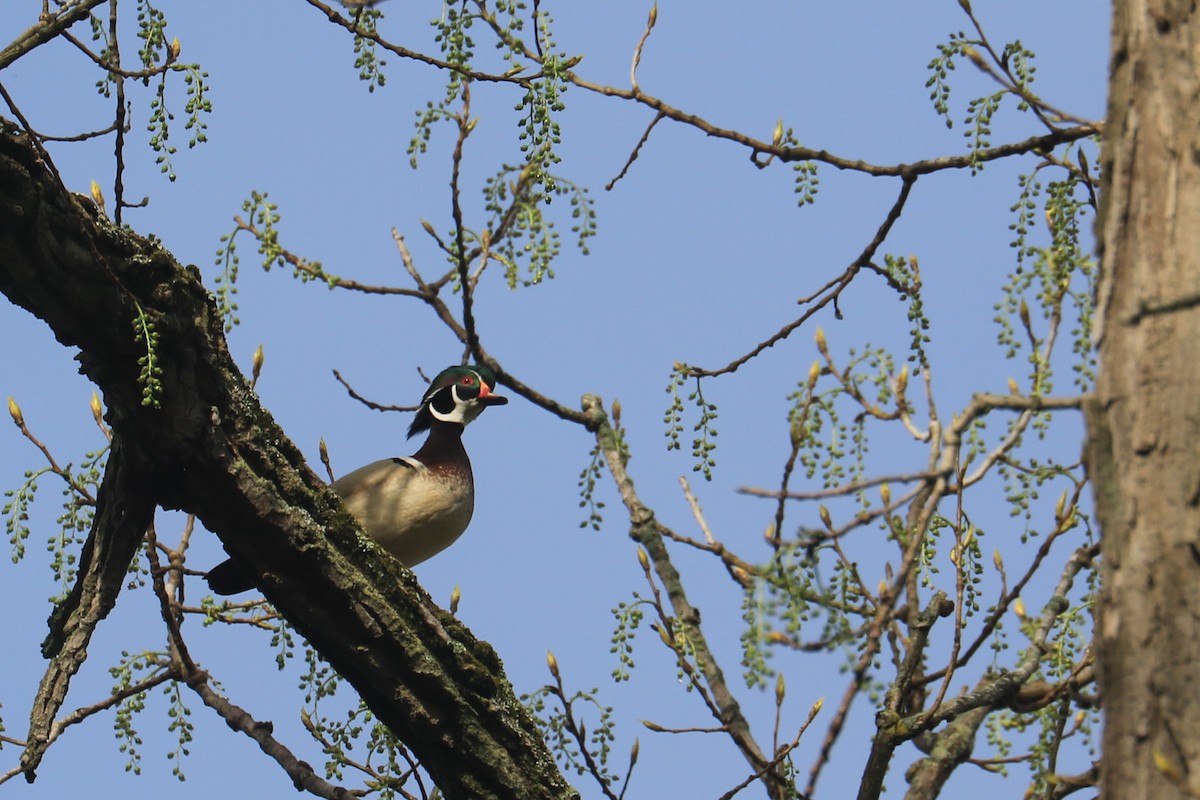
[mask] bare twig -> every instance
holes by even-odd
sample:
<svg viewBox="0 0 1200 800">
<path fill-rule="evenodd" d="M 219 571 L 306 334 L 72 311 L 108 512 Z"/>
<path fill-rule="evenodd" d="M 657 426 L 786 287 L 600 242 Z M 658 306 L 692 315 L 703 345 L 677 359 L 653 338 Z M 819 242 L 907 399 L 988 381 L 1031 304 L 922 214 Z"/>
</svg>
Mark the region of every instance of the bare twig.
<svg viewBox="0 0 1200 800">
<path fill-rule="evenodd" d="M 767 772 L 776 769 L 798 746 L 803 735 L 814 720 L 823 705 L 823 700 L 818 700 L 811 708 L 808 716 L 793 740 L 778 748 L 772 760 L 760 770 L 750 775 L 743 781 L 721 796 L 720 800 L 729 800 L 756 781 L 762 779 Z M 791 796 L 798 800 L 808 800 L 808 796 L 797 793 Z"/>
<path fill-rule="evenodd" d="M 337 369 L 333 369 L 332 372 L 335 378 L 347 391 L 350 397 L 371 409 L 384 412 L 392 411 L 405 412 L 412 412 L 418 410 L 419 406 L 403 406 L 388 404 L 381 404 L 370 400 L 364 397 L 354 390 L 347 380 L 343 377 Z"/>
<path fill-rule="evenodd" d="M 125 76 L 119 70 L 115 72 L 110 71 L 115 87 L 113 95 L 115 104 L 114 119 L 115 136 L 114 145 L 114 191 L 113 220 L 117 225 L 121 225 L 124 206 L 124 190 L 126 114 Z M 113 59 L 118 67 L 120 63 L 120 52 L 118 28 L 118 0 L 110 0 L 110 6 L 107 47 L 111 49 Z"/>
<path fill-rule="evenodd" d="M 783 492 L 755 487 L 738 487 L 737 492 L 757 497 L 780 498 L 792 500 L 816 500 L 851 495 L 875 486 L 894 483 L 907 483 L 927 481 L 940 476 L 939 472 L 924 472 L 900 473 L 883 475 L 825 489 L 802 492 Z"/>
<path fill-rule="evenodd" d="M 451 161 L 451 204 L 454 223 L 455 248 L 453 253 L 462 297 L 463 326 L 466 338 L 465 345 L 464 362 L 479 354 L 479 343 L 473 311 L 473 288 L 468 273 L 469 260 L 466 251 L 464 221 L 460 197 L 460 173 L 464 145 L 474 126 L 470 118 L 470 81 L 462 81 L 462 109 L 456 117 L 458 133 Z"/>
<path fill-rule="evenodd" d="M 633 163 L 639 157 L 641 149 L 646 144 L 653 129 L 661 120 L 665 118 L 662 114 L 656 114 L 649 124 L 636 144 L 626 162 L 616 177 L 609 181 L 605 186 L 606 191 L 611 191 L 620 180 L 624 178 Z"/>
<path fill-rule="evenodd" d="M 693 516 L 705 537 L 709 545 L 716 544 L 715 540 L 699 505 L 699 503 L 692 491 L 688 482 L 685 477 L 680 476 L 679 481 L 684 492 L 685 497 L 692 511 Z"/>
<path fill-rule="evenodd" d="M 643 49 L 657 21 L 657 3 L 655 2 L 648 15 L 647 24 L 645 29 L 635 48 L 630 69 L 630 82 L 633 93 L 639 93 L 640 91 L 637 80 L 637 70 L 641 60 Z"/>
<path fill-rule="evenodd" d="M 828 290 L 797 319 L 791 322 L 743 356 L 718 369 L 708 369 L 692 368 L 689 373 L 698 377 L 716 376 L 733 372 L 769 348 L 782 341 L 825 306 L 836 300 L 863 267 L 869 264 L 875 253 L 885 240 L 893 225 L 899 218 L 917 178 L 916 174 L 905 174 L 899 195 L 871 240 L 860 254 L 837 279 L 827 284 Z"/>
<path fill-rule="evenodd" d="M 96 499 L 86 486 L 79 484 L 69 470 L 70 465 L 66 468 L 61 467 L 53 456 L 48 447 L 30 431 L 21 411 L 14 401 L 10 397 L 9 402 L 9 410 L 13 420 L 23 436 L 29 441 L 40 451 L 47 462 L 50 472 L 62 479 L 67 486 L 70 492 L 76 496 L 75 504 L 92 506 L 96 505 Z"/>
<path fill-rule="evenodd" d="M 786 162 L 816 161 L 842 170 L 861 172 L 872 176 L 913 178 L 949 169 L 974 169 L 981 163 L 1027 153 L 1049 151 L 1059 145 L 1096 135 L 1102 131 L 1103 123 L 1087 121 L 1066 129 L 1055 129 L 1046 134 L 990 148 L 985 148 L 955 156 L 940 157 L 888 165 L 870 163 L 863 160 L 843 157 L 820 149 L 763 141 L 734 130 L 717 126 L 698 116 L 674 107 L 659 98 L 647 94 L 636 86 L 627 90 L 586 80 L 568 68 L 560 76 L 579 88 L 604 96 L 628 100 L 641 104 L 672 120 L 697 129 L 712 138 L 723 139 L 748 148 L 755 163 L 763 156 Z M 482 2 L 476 0 L 476 5 L 484 19 L 501 42 L 536 63 L 542 63 L 542 55 L 531 50 L 502 27 Z M 470 72 L 463 68 L 448 65 L 444 67 L 460 73 Z M 307 0 L 313 5 L 322 7 L 318 0 Z M 480 76 L 473 73 L 469 76 L 479 81 Z M 531 82 L 541 75 L 527 77 Z M 509 78 L 510 82 L 519 83 L 515 78 Z"/>
</svg>

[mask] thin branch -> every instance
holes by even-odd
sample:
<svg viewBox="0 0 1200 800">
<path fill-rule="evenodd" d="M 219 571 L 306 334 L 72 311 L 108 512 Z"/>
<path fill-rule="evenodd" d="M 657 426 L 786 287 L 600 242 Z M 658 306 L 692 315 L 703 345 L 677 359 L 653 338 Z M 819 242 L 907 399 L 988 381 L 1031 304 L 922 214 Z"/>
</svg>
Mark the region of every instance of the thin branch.
<svg viewBox="0 0 1200 800">
<path fill-rule="evenodd" d="M 652 109 L 670 119 L 697 129 L 710 137 L 730 141 L 748 148 L 756 164 L 762 155 L 785 162 L 816 161 L 839 169 L 880 177 L 915 177 L 945 170 L 978 168 L 979 163 L 999 160 L 1010 156 L 1050 150 L 1060 145 L 1102 133 L 1103 123 L 1089 122 L 1010 143 L 953 156 L 938 157 L 897 164 L 873 164 L 860 159 L 845 158 L 821 149 L 772 143 L 749 136 L 738 131 L 717 126 L 698 116 L 678 109 L 657 98 L 640 91 L 625 90 L 585 80 L 569 69 L 563 76 L 574 85 L 600 95 L 633 101 Z"/>
<path fill-rule="evenodd" d="M 538 58 L 543 58 L 542 39 L 542 31 L 540 5 L 540 0 L 533 0 L 532 7 L 532 16 L 535 33 L 534 40 Z"/>
<path fill-rule="evenodd" d="M 784 162 L 816 161 L 839 169 L 883 177 L 915 177 L 949 169 L 976 169 L 980 163 L 1033 152 L 1050 151 L 1059 145 L 1100 134 L 1103 129 L 1103 122 L 1083 122 L 1078 125 L 991 148 L 985 148 L 955 156 L 939 157 L 892 165 L 874 164 L 862 160 L 841 157 L 822 149 L 778 144 L 755 139 L 736 130 L 719 127 L 696 115 L 685 112 L 637 88 L 623 89 L 586 80 L 568 68 L 558 76 L 578 87 L 602 96 L 628 100 L 645 106 L 675 121 L 697 129 L 710 137 L 730 141 L 748 148 L 753 162 L 760 165 L 759 157 L 777 158 Z M 482 16 L 502 43 L 538 64 L 542 63 L 541 55 L 531 50 L 502 27 L 481 0 L 474 0 Z M 447 64 L 444 68 L 464 74 L 470 71 Z M 313 5 L 322 7 L 318 0 L 307 0 Z M 479 80 L 480 76 L 470 73 L 470 77 Z M 541 74 L 526 79 L 536 80 Z"/>
<path fill-rule="evenodd" d="M 538 406 L 560 418 L 592 430 L 590 419 L 587 415 L 561 404 L 549 397 L 538 392 L 508 372 L 479 344 L 477 352 L 479 362 L 489 367 L 496 375 L 501 384 Z M 425 282 L 417 269 L 403 236 L 393 229 L 393 237 L 405 268 L 419 288 L 417 291 L 403 290 L 404 294 L 417 297 L 425 302 L 454 335 L 465 345 L 468 339 L 466 329 L 457 321 L 447 305 L 439 296 L 435 287 Z"/>
<path fill-rule="evenodd" d="M 48 732 L 43 746 L 48 749 L 68 728 L 85 720 L 98 713 L 118 705 L 130 697 L 149 690 L 177 677 L 174 672 L 164 667 L 154 675 L 136 683 L 113 692 L 110 696 L 94 704 L 78 708 L 53 723 Z M 26 772 L 24 766 L 17 766 L 0 775 L 0 784 Z M 27 748 L 29 743 L 7 737 L 2 737 L 5 742 Z"/>
<path fill-rule="evenodd" d="M 10 397 L 9 406 L 14 423 L 18 428 L 23 436 L 29 441 L 40 451 L 47 462 L 50 472 L 62 479 L 70 491 L 78 498 L 75 502 L 79 505 L 85 505 L 92 506 L 96 505 L 96 499 L 86 486 L 79 483 L 68 469 L 61 467 L 53 456 L 48 447 L 30 431 L 19 408 Z"/>
<path fill-rule="evenodd" d="M 397 295 L 428 299 L 421 291 L 405 288 L 365 284 L 326 273 L 317 263 L 309 261 L 282 247 L 277 247 L 278 255 L 288 264 L 308 278 L 320 281 L 330 288 L 339 288 L 368 294 Z M 246 231 L 259 242 L 263 242 L 263 233 L 252 223 L 248 223 L 239 216 L 235 216 L 234 221 L 238 230 Z"/>
<path fill-rule="evenodd" d="M 381 37 L 377 31 L 360 29 L 354 20 L 344 17 L 330 5 L 318 0 L 306 0 L 310 5 L 325 14 L 329 22 L 343 28 L 354 36 L 371 42 L 377 46 L 401 58 L 419 62 L 443 71 L 459 74 L 466 80 L 481 82 L 508 83 L 526 88 L 543 75 L 540 73 L 522 76 L 507 73 L 495 74 L 477 71 L 463 65 L 436 58 L 392 43 Z"/>
<path fill-rule="evenodd" d="M 647 24 L 645 29 L 634 50 L 630 71 L 630 82 L 633 93 L 641 93 L 637 81 L 637 70 L 641 60 L 643 49 L 657 21 L 657 3 L 655 2 L 648 15 Z"/>
<path fill-rule="evenodd" d="M 188 685 L 206 705 L 215 711 L 232 730 L 242 733 L 254 741 L 266 755 L 276 761 L 292 781 L 295 788 L 329 800 L 354 800 L 359 794 L 328 782 L 316 774 L 310 765 L 296 757 L 293 752 L 272 735 L 273 725 L 269 722 L 258 722 L 246 711 L 215 692 L 208 683 L 206 672 L 189 676 Z"/>
<path fill-rule="evenodd" d="M 911 489 L 897 498 L 889 501 L 880 506 L 856 512 L 850 520 L 841 526 L 831 527 L 825 530 L 806 530 L 807 538 L 799 540 L 800 545 L 807 548 L 812 548 L 827 542 L 836 541 L 851 532 L 879 518 L 888 516 L 920 496 L 930 487 L 944 482 L 940 473 L 931 473 L 931 477 L 920 485 Z"/>
<path fill-rule="evenodd" d="M 178 665 L 177 672 L 186 679 L 200 672 L 191 656 L 187 645 L 183 638 L 181 629 L 182 615 L 177 603 L 179 599 L 176 595 L 181 585 L 177 575 L 173 574 L 170 586 L 164 578 L 164 573 L 158 553 L 158 540 L 153 520 L 146 531 L 146 540 L 152 546 L 145 548 L 151 568 L 151 581 L 154 594 L 159 603 L 160 616 L 167 627 L 167 642 L 172 663 Z M 189 522 L 184 542 L 190 533 L 190 528 L 193 523 Z"/>
<path fill-rule="evenodd" d="M 901 473 L 878 476 L 826 489 L 803 492 L 782 491 L 750 487 L 740 487 L 735 491 L 751 496 L 771 498 L 782 498 L 792 500 L 813 500 L 844 496 L 857 493 L 866 489 L 884 484 L 899 483 L 923 482 L 942 476 L 941 472 L 924 472 Z"/>
<path fill-rule="evenodd" d="M 33 133 L 43 142 L 54 142 L 73 143 L 86 141 L 113 133 L 116 129 L 115 123 L 105 128 L 72 135 L 53 135 L 40 132 Z"/>
<path fill-rule="evenodd" d="M 684 625 L 673 620 L 662 603 L 662 594 L 655 580 L 652 566 L 644 548 L 639 548 L 638 555 L 639 561 L 653 597 L 653 605 L 658 615 L 658 630 L 662 642 L 672 653 L 680 670 L 688 679 L 691 686 L 706 705 L 714 718 L 720 720 L 722 711 L 715 703 L 695 667 L 687 658 L 690 644 L 688 637 L 689 631 Z M 681 645 L 680 638 L 685 639 Z"/>
<path fill-rule="evenodd" d="M 114 143 L 114 191 L 113 220 L 117 225 L 121 225 L 124 208 L 125 136 L 127 128 L 126 117 L 127 111 L 126 107 L 125 78 L 121 71 L 110 71 L 115 86 L 114 99 L 115 108 L 114 117 L 115 138 Z M 118 24 L 118 0 L 110 0 L 108 44 L 118 66 L 120 62 L 120 50 Z"/>
<path fill-rule="evenodd" d="M 1039 120 L 1051 131 L 1057 130 L 1053 122 L 1046 117 L 1047 113 L 1053 115 L 1057 121 L 1078 124 L 1089 124 L 1087 121 L 1054 107 L 1033 93 L 1019 82 L 1008 66 L 1007 60 L 996 52 L 985 33 L 982 26 L 969 3 L 959 3 L 975 27 L 980 42 L 994 63 L 990 64 L 973 52 L 968 52 L 968 57 L 976 67 L 1027 104 Z M 998 65 L 1003 72 L 1003 76 L 995 71 L 993 64 Z"/>
<path fill-rule="evenodd" d="M 344 377 L 340 373 L 337 369 L 333 369 L 332 372 L 335 378 L 346 390 L 350 397 L 371 409 L 384 412 L 392 411 L 405 412 L 412 412 L 418 410 L 419 406 L 403 406 L 377 403 L 368 399 L 357 393 Z"/>
<path fill-rule="evenodd" d="M 955 543 L 952 553 L 951 560 L 955 567 L 955 622 L 950 653 L 945 678 L 941 683 L 937 694 L 929 707 L 931 711 L 936 710 L 944 699 L 954 676 L 958 657 L 961 651 L 964 625 L 964 597 L 966 589 L 966 560 L 963 556 L 965 541 L 963 530 L 964 525 L 968 525 L 963 507 L 964 496 L 961 467 L 957 467 L 957 484 L 955 493 L 956 507 L 956 515 L 954 527 Z"/>
<path fill-rule="evenodd" d="M 826 305 L 836 300 L 864 266 L 868 265 L 901 214 L 917 178 L 916 174 L 905 174 L 900 192 L 872 239 L 858 256 L 840 276 L 827 285 L 828 291 L 798 318 L 758 345 L 749 352 L 726 365 L 715 370 L 692 368 L 688 373 L 701 378 L 731 373 L 763 352 L 783 340 Z"/>
<path fill-rule="evenodd" d="M 943 455 L 947 459 L 952 457 L 957 459 L 962 436 L 976 419 L 996 409 L 1019 410 L 1021 414 L 1000 444 L 991 450 L 973 472 L 963 478 L 964 486 L 970 486 L 980 481 L 997 462 L 1014 447 L 1035 413 L 1045 410 L 1080 410 L 1086 396 L 1050 397 L 977 393 L 951 426 L 946 431 L 947 449 Z"/>
<path fill-rule="evenodd" d="M 349 757 L 345 749 L 334 743 L 322 733 L 309 714 L 301 709 L 301 722 L 312 737 L 322 748 L 324 752 L 328 753 L 340 750 L 339 763 L 344 766 L 359 771 L 380 788 L 389 787 L 398 791 L 405 800 L 415 800 L 415 796 L 403 789 L 402 785 L 410 776 L 415 777 L 422 791 L 422 795 L 427 797 L 414 761 L 404 747 L 399 750 L 409 765 L 409 769 L 396 776 L 380 772 L 368 763 L 363 763 Z M 369 790 L 361 789 L 350 791 L 353 796 L 364 796 L 370 794 Z"/>
<path fill-rule="evenodd" d="M 481 244 L 467 253 L 467 261 L 482 257 L 485 250 L 491 249 L 492 243 L 505 239 L 510 228 L 519 218 L 521 210 L 528 201 L 530 185 L 536 171 L 537 161 L 530 159 L 518 174 L 516 182 L 509 188 L 511 200 L 494 229 L 486 233 L 486 237 L 481 237 Z M 449 279 L 443 278 L 439 283 L 444 282 Z"/>
<path fill-rule="evenodd" d="M 703 533 L 708 544 L 713 545 L 717 543 L 700 508 L 699 503 L 692 491 L 688 482 L 685 477 L 680 476 L 679 481 L 694 518 Z"/>
<path fill-rule="evenodd" d="M 806 720 L 797 733 L 793 740 L 779 748 L 771 761 L 758 771 L 753 773 L 736 786 L 721 796 L 718 800 L 729 800 L 749 786 L 756 780 L 760 780 L 770 771 L 778 768 L 798 746 L 803 735 L 821 709 L 824 701 L 818 701 L 812 707 Z M 807 795 L 797 793 L 792 797 L 796 800 L 810 800 Z"/>
<path fill-rule="evenodd" d="M 111 40 L 110 44 L 113 53 L 118 59 L 114 62 L 110 62 L 93 52 L 79 39 L 68 32 L 63 32 L 62 37 L 72 44 L 98 66 L 105 71 L 115 76 L 137 80 L 143 80 L 160 75 L 170 70 L 178 59 L 178 55 L 172 49 L 168 48 L 167 58 L 164 63 L 147 69 L 132 71 L 121 69 L 119 61 L 119 51 L 115 40 Z M 110 20 L 114 18 L 110 11 Z"/>
<path fill-rule="evenodd" d="M 282 618 L 278 613 L 265 613 L 253 616 L 235 616 L 229 612 L 240 611 L 252 607 L 267 607 L 266 602 L 262 600 L 239 603 L 225 603 L 211 609 L 197 606 L 179 605 L 179 611 L 184 614 L 197 615 L 216 622 L 233 625 L 245 625 L 276 633 L 280 626 L 271 622 Z M 189 571 L 189 574 L 202 575 L 205 573 Z"/>
<path fill-rule="evenodd" d="M 636 144 L 627 160 L 617 176 L 610 180 L 605 186 L 606 191 L 611 191 L 620 180 L 624 178 L 630 168 L 640 155 L 640 151 L 647 142 L 651 133 L 654 128 L 661 120 L 665 118 L 663 114 L 656 114 L 643 133 Z"/>
<path fill-rule="evenodd" d="M 729 729 L 725 726 L 707 727 L 692 726 L 686 727 L 668 727 L 646 720 L 641 720 L 643 726 L 652 731 L 658 733 L 678 734 L 693 733 L 701 733 L 705 734 L 720 733 L 727 733 Z"/>
<path fill-rule="evenodd" d="M 462 109 L 456 118 L 458 133 L 451 161 L 451 201 L 454 224 L 455 248 L 453 253 L 462 297 L 463 324 L 466 340 L 466 359 L 479 353 L 479 343 L 473 311 L 473 289 L 468 272 L 469 260 L 466 253 L 464 221 L 460 197 L 460 174 L 464 145 L 474 126 L 470 119 L 470 81 L 462 81 Z"/>
<path fill-rule="evenodd" d="M 633 770 L 637 763 L 640 747 L 639 741 L 635 736 L 635 740 L 630 752 L 630 757 L 629 762 L 625 776 L 623 780 L 621 790 L 618 795 L 618 800 L 624 800 L 627 790 L 629 786 Z"/>
</svg>

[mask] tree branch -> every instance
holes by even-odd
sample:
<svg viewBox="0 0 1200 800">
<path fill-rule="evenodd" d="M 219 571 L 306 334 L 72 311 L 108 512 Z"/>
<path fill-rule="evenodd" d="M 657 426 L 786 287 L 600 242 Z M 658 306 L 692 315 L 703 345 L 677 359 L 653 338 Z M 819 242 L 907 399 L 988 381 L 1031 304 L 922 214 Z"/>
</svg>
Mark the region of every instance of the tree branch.
<svg viewBox="0 0 1200 800">
<path fill-rule="evenodd" d="M 66 599 L 54 609 L 49 621 L 50 632 L 42 646 L 43 655 L 51 660 L 43 677 L 32 707 L 26 747 L 21 757 L 21 766 L 28 782 L 33 782 L 42 757 L 53 738 L 54 720 L 65 700 L 71 680 L 87 658 L 87 649 L 96 626 L 113 608 L 144 533 L 151 520 L 155 505 L 149 493 L 143 460 L 124 441 L 117 429 L 99 495 L 96 515 L 83 549 L 75 585 Z"/>
<path fill-rule="evenodd" d="M 147 461 L 146 495 L 162 506 L 192 512 L 216 535 L 274 605 L 355 688 L 376 717 L 412 748 L 447 798 L 564 798 L 577 796 L 558 771 L 527 711 L 517 701 L 493 649 L 432 603 L 410 571 L 378 551 L 263 408 L 227 352 L 221 315 L 197 276 L 156 245 L 83 212 L 82 206 L 63 190 L 26 137 L 4 123 L 0 137 L 0 289 L 9 299 L 45 320 L 62 344 L 79 347 L 82 371 L 103 389 L 113 429 Z M 138 360 L 149 353 L 161 367 L 158 389 L 147 396 Z M 149 345 L 135 336 L 135 323 L 154 326 L 155 338 Z"/>
<path fill-rule="evenodd" d="M 77 4 L 68 6 L 57 13 L 43 19 L 20 35 L 0 52 L 0 71 L 21 57 L 41 45 L 51 40 L 80 20 L 88 16 L 93 8 L 108 0 L 82 0 Z"/>
<path fill-rule="evenodd" d="M 699 613 L 689 602 L 679 574 L 670 558 L 663 535 L 652 511 L 642 503 L 625 468 L 620 446 L 599 398 L 592 395 L 584 395 L 583 410 L 595 435 L 626 508 L 630 523 L 630 538 L 642 545 L 667 593 L 677 624 L 685 626 L 685 633 L 698 666 L 710 691 L 711 701 L 716 705 L 719 719 L 745 758 L 756 772 L 767 767 L 768 761 L 751 733 L 749 725 L 729 687 L 700 627 Z M 786 782 L 775 770 L 767 769 L 762 777 L 772 797 L 785 797 Z"/>
</svg>

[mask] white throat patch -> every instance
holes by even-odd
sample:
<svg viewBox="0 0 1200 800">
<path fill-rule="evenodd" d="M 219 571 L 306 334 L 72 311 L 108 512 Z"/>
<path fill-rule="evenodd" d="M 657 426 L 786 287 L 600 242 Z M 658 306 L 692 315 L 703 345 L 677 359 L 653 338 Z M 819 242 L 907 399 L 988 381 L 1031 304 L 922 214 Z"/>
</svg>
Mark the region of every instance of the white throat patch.
<svg viewBox="0 0 1200 800">
<path fill-rule="evenodd" d="M 465 426 L 478 417 L 484 407 L 473 398 L 464 399 L 459 396 L 457 384 L 448 387 L 454 402 L 453 408 L 445 412 L 439 410 L 431 399 L 428 408 L 430 414 L 436 419 L 443 422 L 458 423 Z"/>
</svg>

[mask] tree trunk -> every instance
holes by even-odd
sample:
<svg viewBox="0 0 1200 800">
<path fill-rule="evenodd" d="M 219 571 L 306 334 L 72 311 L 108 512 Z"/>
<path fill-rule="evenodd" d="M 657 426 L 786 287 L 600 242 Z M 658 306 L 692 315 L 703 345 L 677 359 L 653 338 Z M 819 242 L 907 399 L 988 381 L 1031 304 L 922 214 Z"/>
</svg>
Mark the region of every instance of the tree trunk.
<svg viewBox="0 0 1200 800">
<path fill-rule="evenodd" d="M 1103 739 L 1102 783 L 1105 798 L 1128 800 L 1195 797 L 1200 793 L 1200 287 L 1200 29 L 1195 3 L 1176 0 L 1115 0 L 1109 106 L 1104 138 L 1097 329 L 1100 369 L 1094 400 L 1088 405 L 1089 459 L 1102 538 L 1102 589 L 1098 604 L 1096 654 L 1106 722 Z"/>
<path fill-rule="evenodd" d="M 516 699 L 494 651 L 430 601 L 407 570 L 373 546 L 263 408 L 228 354 L 219 313 L 195 270 L 183 268 L 162 248 L 110 223 L 67 192 L 28 138 L 0 119 L 0 291 L 45 321 L 64 345 L 78 347 L 81 369 L 104 391 L 114 444 L 77 588 L 53 617 L 45 654 L 52 659 L 31 724 L 30 742 L 21 763 L 31 781 L 41 755 L 38 742 L 66 693 L 66 685 L 85 656 L 91 631 L 111 608 L 150 511 L 157 505 L 195 513 L 257 581 L 270 601 L 356 689 L 377 717 L 411 748 L 448 798 L 567 798 L 577 796 L 561 776 L 528 713 Z M 158 368 L 158 387 L 147 404 L 145 372 L 148 356 Z"/>
</svg>

